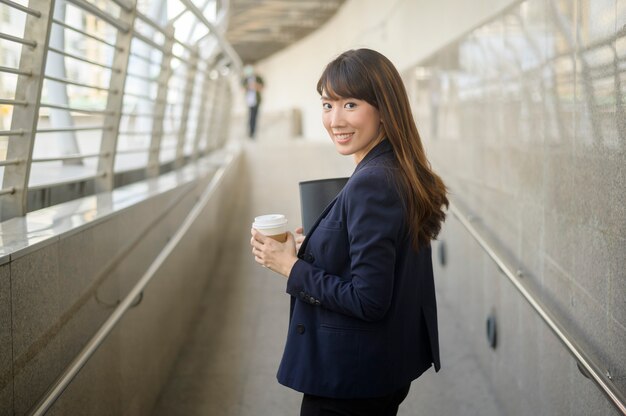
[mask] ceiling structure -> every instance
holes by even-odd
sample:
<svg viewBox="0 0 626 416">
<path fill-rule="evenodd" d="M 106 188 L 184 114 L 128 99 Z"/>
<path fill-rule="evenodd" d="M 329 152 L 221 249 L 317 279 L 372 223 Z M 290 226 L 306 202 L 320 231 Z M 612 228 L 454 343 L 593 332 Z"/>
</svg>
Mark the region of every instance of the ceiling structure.
<svg viewBox="0 0 626 416">
<path fill-rule="evenodd" d="M 229 5 L 230 17 L 226 34 L 226 38 L 237 52 L 244 63 L 254 63 L 290 45 L 323 25 L 329 18 L 333 16 L 345 0 L 230 0 Z"/>
</svg>

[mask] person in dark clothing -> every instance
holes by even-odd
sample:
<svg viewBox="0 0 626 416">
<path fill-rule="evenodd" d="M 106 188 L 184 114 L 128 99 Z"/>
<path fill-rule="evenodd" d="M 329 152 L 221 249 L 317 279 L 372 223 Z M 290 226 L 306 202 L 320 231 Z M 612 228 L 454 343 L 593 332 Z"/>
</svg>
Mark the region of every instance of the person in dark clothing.
<svg viewBox="0 0 626 416">
<path fill-rule="evenodd" d="M 323 123 L 338 152 L 343 155 L 352 155 L 357 167 L 343 189 L 326 208 L 304 237 L 298 228 L 295 236 L 289 232 L 286 242 L 280 243 L 252 229 L 252 252 L 256 262 L 287 278 L 286 291 L 291 297 L 290 318 L 286 344 L 277 377 L 280 383 L 303 393 L 301 416 L 325 415 L 384 416 L 396 415 L 400 404 L 408 394 L 411 382 L 432 366 L 438 371 L 440 367 L 436 302 L 430 243 L 439 233 L 448 203 L 446 187 L 427 160 L 411 111 L 407 94 L 398 71 L 386 57 L 370 49 L 349 50 L 327 65 L 316 87 L 321 97 Z"/>
<path fill-rule="evenodd" d="M 248 134 L 250 138 L 254 138 L 256 130 L 256 123 L 258 115 L 258 112 L 261 101 L 261 94 L 264 84 L 263 79 L 255 73 L 253 67 L 249 65 L 244 67 L 244 76 L 242 84 L 245 89 L 245 97 L 249 112 L 248 113 Z"/>
</svg>

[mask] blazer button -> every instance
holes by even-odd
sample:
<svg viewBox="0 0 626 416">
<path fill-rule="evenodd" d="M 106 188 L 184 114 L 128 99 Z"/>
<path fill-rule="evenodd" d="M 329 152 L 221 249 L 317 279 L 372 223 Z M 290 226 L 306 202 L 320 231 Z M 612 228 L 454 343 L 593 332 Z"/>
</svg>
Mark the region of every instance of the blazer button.
<svg viewBox="0 0 626 416">
<path fill-rule="evenodd" d="M 309 253 L 305 253 L 303 256 L 303 260 L 309 263 L 313 263 L 315 260 L 314 256 Z"/>
<path fill-rule="evenodd" d="M 303 334 L 305 331 L 305 326 L 302 324 L 297 324 L 296 328 L 296 332 L 299 334 Z"/>
</svg>

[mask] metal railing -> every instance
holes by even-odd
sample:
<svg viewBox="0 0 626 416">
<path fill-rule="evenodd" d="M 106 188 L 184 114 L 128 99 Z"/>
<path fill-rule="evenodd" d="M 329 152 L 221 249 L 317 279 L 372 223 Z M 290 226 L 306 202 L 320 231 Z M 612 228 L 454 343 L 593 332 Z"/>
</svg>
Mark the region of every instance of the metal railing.
<svg viewBox="0 0 626 416">
<path fill-rule="evenodd" d="M 465 228 L 513 285 L 555 335 L 582 368 L 584 374 L 588 376 L 617 409 L 626 415 L 626 400 L 623 394 L 613 382 L 609 373 L 606 369 L 602 369 L 568 334 L 564 327 L 554 316 L 521 281 L 522 271 L 510 267 L 507 263 L 487 241 L 472 223 L 472 216 L 466 215 L 454 204 L 450 203 L 449 210 Z"/>
<path fill-rule="evenodd" d="M 240 59 L 216 28 L 219 22 L 209 21 L 192 1 L 183 2 L 184 10 L 193 15 L 196 23 L 207 28 L 209 33 L 193 43 L 181 41 L 182 35 L 176 36 L 177 15 L 158 22 L 147 14 L 148 7 L 134 0 L 108 0 L 110 4 L 79 0 L 60 0 L 54 3 L 44 0 L 31 0 L 26 7 L 10 0 L 0 0 L 9 10 L 10 16 L 19 16 L 24 25 L 24 36 L 16 36 L 17 30 L 0 33 L 0 39 L 22 50 L 16 67 L 0 66 L 0 76 L 13 75 L 16 94 L 0 98 L 0 106 L 8 107 L 12 118 L 1 134 L 8 140 L 6 158 L 0 165 L 4 170 L 0 199 L 0 221 L 28 213 L 29 185 L 33 173 L 43 161 L 57 160 L 68 161 L 98 157 L 98 171 L 103 173 L 96 182 L 97 191 L 111 190 L 115 185 L 112 178 L 125 168 L 115 162 L 119 141 L 124 142 L 130 136 L 144 135 L 139 117 L 151 118 L 150 145 L 151 153 L 158 155 L 162 136 L 170 135 L 166 118 L 175 116 L 179 133 L 177 139 L 177 166 L 188 162 L 181 157 L 185 139 L 193 135 L 199 145 L 194 147 L 197 151 L 208 148 L 212 130 L 221 131 L 220 119 L 212 119 L 212 125 L 205 125 L 202 112 L 197 110 L 216 106 L 197 101 L 197 97 L 207 100 L 224 99 L 224 95 L 200 94 L 198 87 L 208 88 L 209 84 L 193 76 L 201 69 L 209 73 L 230 64 L 236 70 L 240 68 Z M 32 147 L 45 134 L 56 134 L 67 146 L 55 154 L 32 158 Z M 159 166 L 165 164 L 153 156 L 145 167 L 148 177 L 159 175 Z M 92 139 L 99 140 L 86 154 L 78 145 Z M 82 15 L 88 19 L 65 19 L 66 8 Z M 98 30 L 89 29 L 82 22 L 95 20 Z M 50 187 L 61 184 L 52 177 L 46 177 Z M 37 127 L 42 118 L 49 117 L 50 123 Z M 219 54 L 226 56 L 226 60 L 213 59 Z M 70 90 L 78 99 L 68 98 Z M 85 76 L 85 72 L 93 72 L 93 76 Z M 63 41 L 67 36 L 71 42 Z"/>
<path fill-rule="evenodd" d="M 28 14 L 32 15 L 36 17 L 41 17 L 41 12 L 39 11 L 9 0 L 0 0 L 0 3 L 7 5 L 15 9 Z"/>
<path fill-rule="evenodd" d="M 116 48 L 116 45 L 100 37 L 69 25 L 56 19 L 52 19 L 52 22 L 55 24 L 80 34 L 84 36 L 95 40 L 101 43 L 111 47 Z"/>
</svg>

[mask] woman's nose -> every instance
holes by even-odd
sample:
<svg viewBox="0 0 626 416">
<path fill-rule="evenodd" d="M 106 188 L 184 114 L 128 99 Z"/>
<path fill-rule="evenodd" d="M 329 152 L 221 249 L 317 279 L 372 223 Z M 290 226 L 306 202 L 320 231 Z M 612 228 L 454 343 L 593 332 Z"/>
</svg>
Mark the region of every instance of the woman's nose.
<svg viewBox="0 0 626 416">
<path fill-rule="evenodd" d="M 331 127 L 340 126 L 342 126 L 344 122 L 342 112 L 340 109 L 334 109 L 331 113 L 330 120 L 331 124 L 330 122 Z"/>
</svg>

